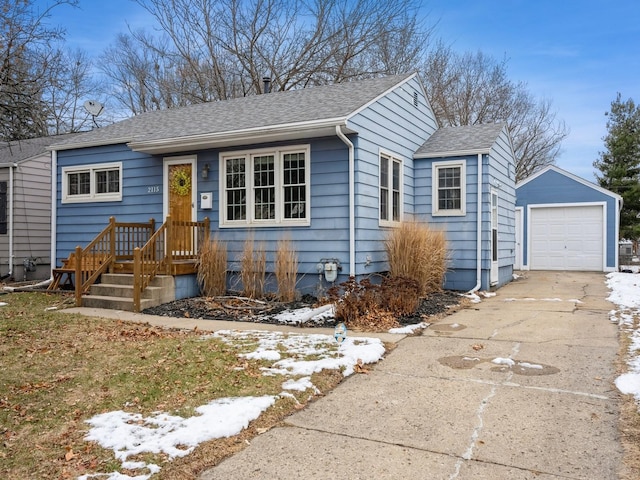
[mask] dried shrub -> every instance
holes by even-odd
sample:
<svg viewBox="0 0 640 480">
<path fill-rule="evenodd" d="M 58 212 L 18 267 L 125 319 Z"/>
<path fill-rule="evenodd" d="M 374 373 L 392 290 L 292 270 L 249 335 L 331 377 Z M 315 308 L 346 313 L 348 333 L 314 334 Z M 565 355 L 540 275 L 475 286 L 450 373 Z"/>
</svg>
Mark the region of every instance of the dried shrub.
<svg viewBox="0 0 640 480">
<path fill-rule="evenodd" d="M 275 259 L 275 274 L 278 291 L 278 300 L 285 302 L 290 302 L 295 300 L 297 296 L 296 288 L 298 267 L 298 256 L 293 247 L 293 243 L 287 238 L 278 241 Z"/>
<path fill-rule="evenodd" d="M 224 295 L 226 291 L 227 273 L 227 248 L 226 243 L 220 241 L 216 235 L 213 239 L 203 244 L 200 250 L 198 261 L 197 279 L 204 295 L 209 296 L 213 296 Z"/>
<path fill-rule="evenodd" d="M 421 298 L 420 296 L 421 288 L 418 282 L 414 279 L 403 277 L 390 277 L 384 279 L 379 290 L 380 294 L 380 303 L 391 313 L 398 316 L 409 315 L 415 312 L 419 305 Z"/>
<path fill-rule="evenodd" d="M 385 278 L 380 285 L 373 284 L 370 279 L 364 279 L 357 283 L 352 276 L 348 281 L 328 290 L 328 300 L 335 304 L 336 312 L 336 318 L 344 322 L 349 328 L 369 330 L 385 330 L 399 326 L 398 317 L 414 313 L 418 308 L 421 298 L 419 293 L 421 288 L 416 280 L 400 277 L 393 277 Z"/>
<path fill-rule="evenodd" d="M 384 243 L 388 258 L 390 276 L 395 277 L 403 277 L 417 281 L 420 288 L 420 295 L 424 295 L 441 289 L 447 268 L 448 250 L 444 232 L 431 229 L 424 223 L 416 221 L 404 221 L 400 226 L 389 231 Z"/>
<path fill-rule="evenodd" d="M 243 295 L 250 298 L 260 298 L 264 296 L 264 291 L 266 275 L 266 252 L 264 243 L 255 244 L 252 234 L 245 241 L 243 251 L 240 262 L 241 266 L 240 276 L 243 288 Z"/>
<path fill-rule="evenodd" d="M 350 277 L 348 281 L 329 289 L 327 293 L 329 300 L 335 303 L 335 317 L 349 324 L 357 320 L 357 318 L 368 313 L 372 310 L 377 310 L 378 303 L 376 297 L 376 291 L 378 287 L 374 285 L 367 279 L 357 282 L 354 277 Z"/>
</svg>

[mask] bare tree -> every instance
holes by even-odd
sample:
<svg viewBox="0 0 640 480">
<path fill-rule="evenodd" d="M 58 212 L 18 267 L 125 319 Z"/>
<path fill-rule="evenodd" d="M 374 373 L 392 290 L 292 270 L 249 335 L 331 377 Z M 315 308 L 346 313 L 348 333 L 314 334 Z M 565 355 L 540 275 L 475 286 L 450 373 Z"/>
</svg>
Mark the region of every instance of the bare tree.
<svg viewBox="0 0 640 480">
<path fill-rule="evenodd" d="M 48 132 L 55 135 L 65 133 L 73 133 L 92 128 L 95 121 L 82 106 L 86 100 L 97 100 L 96 96 L 100 94 L 101 86 L 92 76 L 92 63 L 85 52 L 78 50 L 61 54 L 57 67 L 50 80 L 43 88 L 43 99 L 48 105 Z"/>
<path fill-rule="evenodd" d="M 313 0 L 306 2 L 286 0 L 135 0 L 155 17 L 161 33 L 155 36 L 141 30 L 121 36 L 106 53 L 102 63 L 106 74 L 119 87 L 121 104 L 135 113 L 148 110 L 256 94 L 262 92 L 264 75 L 271 77 L 274 90 L 285 90 L 400 72 L 416 70 L 430 34 L 417 20 L 417 7 L 413 0 Z"/>
<path fill-rule="evenodd" d="M 511 133 L 516 159 L 516 177 L 518 181 L 555 162 L 560 150 L 561 142 L 569 133 L 564 122 L 557 119 L 550 100 L 536 100 L 522 82 L 514 83 L 507 77 L 507 60 L 498 61 L 480 52 L 459 54 L 440 43 L 430 52 L 422 72 L 428 97 L 441 126 L 468 125 L 497 122 L 506 122 Z"/>
<path fill-rule="evenodd" d="M 0 0 L 0 134 L 5 141 L 22 139 L 46 135 L 48 131 L 51 106 L 45 97 L 45 92 L 56 80 L 55 73 L 59 71 L 62 55 L 56 44 L 63 36 L 63 30 L 48 26 L 45 20 L 50 16 L 51 10 L 63 4 L 76 5 L 78 0 L 54 0 L 42 9 L 36 8 L 34 0 Z"/>
</svg>

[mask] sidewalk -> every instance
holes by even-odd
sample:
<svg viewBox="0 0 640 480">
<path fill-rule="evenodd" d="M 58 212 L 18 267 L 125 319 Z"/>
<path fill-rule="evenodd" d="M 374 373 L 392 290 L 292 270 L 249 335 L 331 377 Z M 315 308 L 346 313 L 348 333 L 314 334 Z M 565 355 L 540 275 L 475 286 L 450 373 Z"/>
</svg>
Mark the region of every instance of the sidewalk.
<svg viewBox="0 0 640 480">
<path fill-rule="evenodd" d="M 201 480 L 224 479 L 474 479 L 544 480 L 559 479 L 616 479 L 623 455 L 617 439 L 618 395 L 613 383 L 613 364 L 618 350 L 617 329 L 607 318 L 612 305 L 606 301 L 607 291 L 604 274 L 569 272 L 530 272 L 520 279 L 497 291 L 497 295 L 443 319 L 426 330 L 424 336 L 402 338 L 395 350 L 368 375 L 354 375 L 330 393 L 287 419 L 285 425 L 256 437 L 248 448 L 201 475 Z"/>
</svg>

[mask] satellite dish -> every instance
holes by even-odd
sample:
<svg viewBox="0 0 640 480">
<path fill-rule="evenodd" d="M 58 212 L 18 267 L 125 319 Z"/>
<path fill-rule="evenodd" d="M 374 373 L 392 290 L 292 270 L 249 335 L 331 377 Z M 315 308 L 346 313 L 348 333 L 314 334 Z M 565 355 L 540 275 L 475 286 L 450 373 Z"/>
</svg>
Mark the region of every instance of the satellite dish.
<svg viewBox="0 0 640 480">
<path fill-rule="evenodd" d="M 84 103 L 84 107 L 88 112 L 90 114 L 95 117 L 99 115 L 103 111 L 104 107 L 100 102 L 91 100 L 89 100 Z"/>
</svg>

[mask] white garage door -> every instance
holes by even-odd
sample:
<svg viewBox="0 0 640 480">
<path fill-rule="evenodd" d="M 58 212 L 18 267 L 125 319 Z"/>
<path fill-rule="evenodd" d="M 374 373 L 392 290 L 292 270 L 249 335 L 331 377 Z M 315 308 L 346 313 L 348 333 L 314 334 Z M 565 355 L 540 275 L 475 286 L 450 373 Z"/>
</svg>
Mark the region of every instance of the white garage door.
<svg viewBox="0 0 640 480">
<path fill-rule="evenodd" d="M 530 237 L 531 241 L 530 268 L 534 270 L 568 270 L 603 271 L 603 249 L 604 215 L 602 206 L 566 206 L 564 207 L 552 207 L 532 208 L 530 222 Z"/>
</svg>

